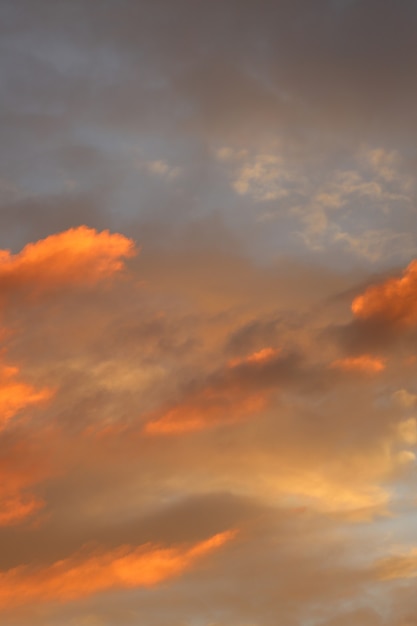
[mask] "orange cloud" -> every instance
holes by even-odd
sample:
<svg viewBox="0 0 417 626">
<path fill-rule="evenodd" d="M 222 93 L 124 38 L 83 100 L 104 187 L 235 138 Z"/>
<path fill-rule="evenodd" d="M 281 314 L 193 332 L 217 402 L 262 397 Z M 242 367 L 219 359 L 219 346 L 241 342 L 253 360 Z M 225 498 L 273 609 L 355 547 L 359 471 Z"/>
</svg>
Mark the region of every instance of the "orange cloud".
<svg viewBox="0 0 417 626">
<path fill-rule="evenodd" d="M 100 233 L 85 226 L 80 226 L 52 236 L 24 247 L 20 253 L 13 255 L 8 251 L 0 249 L 0 290 L 4 298 L 10 290 L 23 288 L 29 293 L 34 294 L 46 291 L 51 288 L 73 284 L 90 285 L 123 269 L 123 259 L 135 255 L 134 242 L 119 234 L 110 234 L 107 230 Z M 7 454 L 0 457 L 0 527 L 17 524 L 28 518 L 45 505 L 44 501 L 27 492 L 29 487 L 43 478 L 46 470 L 44 460 L 37 455 L 34 463 L 31 451 L 24 445 L 15 447 L 11 456 Z M 53 390 L 46 387 L 38 388 L 21 380 L 19 376 L 19 368 L 6 365 L 0 361 L 0 430 L 4 429 L 11 419 L 23 410 L 45 402 L 53 396 Z M 0 329 L 0 339 L 6 339 L 8 334 L 6 329 Z"/>
<path fill-rule="evenodd" d="M 247 393 L 242 390 L 239 394 L 234 390 L 228 393 L 223 393 L 210 389 L 205 389 L 192 398 L 174 407 L 155 419 L 148 422 L 144 428 L 144 433 L 151 435 L 171 435 L 197 431 L 213 427 L 222 423 L 230 423 L 257 412 L 264 408 L 266 401 L 265 395 L 258 393 Z"/>
<path fill-rule="evenodd" d="M 364 319 L 378 318 L 401 325 L 413 325 L 417 324 L 417 260 L 413 260 L 405 270 L 402 277 L 396 278 L 391 278 L 380 284 L 371 286 L 361 295 L 354 299 L 352 305 L 352 311 L 357 318 Z"/>
<path fill-rule="evenodd" d="M 53 468 L 52 455 L 58 444 L 58 438 L 50 431 L 44 430 L 38 433 L 32 432 L 30 437 L 21 439 L 10 446 L 2 445 L 0 459 L 0 526 L 8 526 L 18 524 L 32 516 L 44 506 L 45 502 L 30 492 L 33 486 L 56 472 Z"/>
<path fill-rule="evenodd" d="M 41 403 L 49 399 L 53 394 L 51 389 L 45 388 L 37 390 L 32 386 L 20 381 L 16 380 L 19 371 L 17 367 L 3 366 L 0 366 L 0 429 L 5 426 L 8 421 L 21 410 L 29 406 Z"/>
<path fill-rule="evenodd" d="M 193 566 L 196 561 L 218 549 L 236 536 L 236 530 L 231 530 L 216 535 L 191 547 L 162 548 L 151 544 L 145 544 L 138 547 L 124 546 L 111 551 L 91 554 L 86 556 L 82 553 L 72 557 L 58 561 L 49 566 L 35 570 L 25 565 L 0 573 L 0 607 L 4 608 L 33 602 L 58 601 L 68 601 L 84 597 L 107 590 L 140 587 L 152 587 L 164 581 L 180 575 Z"/>
<path fill-rule="evenodd" d="M 384 370 L 386 366 L 386 361 L 384 359 L 367 355 L 362 355 L 357 357 L 349 357 L 333 361 L 330 367 L 347 371 L 353 371 L 362 372 L 368 374 L 372 374 L 380 372 Z"/>
<path fill-rule="evenodd" d="M 5 289 L 25 286 L 29 288 L 31 292 L 37 292 L 64 285 L 73 284 L 93 284 L 99 280 L 110 276 L 124 267 L 121 259 L 131 257 L 136 254 L 133 241 L 120 234 L 112 234 L 108 231 L 99 232 L 85 226 L 80 226 L 48 237 L 35 243 L 31 243 L 24 247 L 22 251 L 15 255 L 6 250 L 0 250 L 0 285 Z"/>
<path fill-rule="evenodd" d="M 0 497 L 0 527 L 15 525 L 20 523 L 30 517 L 45 505 L 43 500 L 32 495 L 14 494 L 4 497 Z"/>
<path fill-rule="evenodd" d="M 229 361 L 229 367 L 233 368 L 244 364 L 250 364 L 263 363 L 268 361 L 276 357 L 280 352 L 280 350 L 269 347 L 260 350 L 248 356 L 241 358 L 237 358 Z"/>
<path fill-rule="evenodd" d="M 261 392 L 252 390 L 248 384 L 247 378 L 254 372 L 259 373 L 260 368 L 272 362 L 281 353 L 279 349 L 267 347 L 244 357 L 234 359 L 229 361 L 226 368 L 217 372 L 214 377 L 214 382 L 192 393 L 181 402 L 166 411 L 160 412 L 150 418 L 145 426 L 143 432 L 149 435 L 170 435 L 179 434 L 207 429 L 222 424 L 232 423 L 260 412 L 264 409 L 270 396 L 270 390 Z M 241 379 L 242 369 L 245 373 L 245 378 Z"/>
</svg>

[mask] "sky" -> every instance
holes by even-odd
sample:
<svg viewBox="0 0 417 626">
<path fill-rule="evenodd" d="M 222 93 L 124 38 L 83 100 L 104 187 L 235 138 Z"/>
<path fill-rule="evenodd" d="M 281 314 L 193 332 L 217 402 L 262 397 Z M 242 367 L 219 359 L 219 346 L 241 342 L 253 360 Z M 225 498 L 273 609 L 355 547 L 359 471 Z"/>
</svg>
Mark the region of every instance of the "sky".
<svg viewBox="0 0 417 626">
<path fill-rule="evenodd" d="M 0 0 L 0 625 L 9 626 L 417 626 L 417 212 L 416 208 L 417 124 L 417 1 L 403 0 Z"/>
</svg>

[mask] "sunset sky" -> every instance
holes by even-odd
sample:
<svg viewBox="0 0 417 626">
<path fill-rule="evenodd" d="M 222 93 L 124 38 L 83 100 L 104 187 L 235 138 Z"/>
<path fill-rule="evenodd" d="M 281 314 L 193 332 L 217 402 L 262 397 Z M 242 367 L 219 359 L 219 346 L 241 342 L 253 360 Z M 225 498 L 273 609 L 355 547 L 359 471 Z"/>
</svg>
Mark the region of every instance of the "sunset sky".
<svg viewBox="0 0 417 626">
<path fill-rule="evenodd" d="M 417 626 L 417 0 L 0 0 L 0 79 L 0 626 Z"/>
</svg>

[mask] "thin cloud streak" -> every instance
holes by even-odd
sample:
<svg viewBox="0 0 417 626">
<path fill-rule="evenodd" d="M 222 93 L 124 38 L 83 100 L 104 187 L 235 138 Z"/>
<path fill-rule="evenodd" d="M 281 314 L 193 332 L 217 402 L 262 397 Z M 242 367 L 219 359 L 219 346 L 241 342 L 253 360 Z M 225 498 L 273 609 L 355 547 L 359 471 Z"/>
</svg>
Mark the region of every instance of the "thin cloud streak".
<svg viewBox="0 0 417 626">
<path fill-rule="evenodd" d="M 111 552 L 96 551 L 91 555 L 78 555 L 64 559 L 38 571 L 23 567 L 0 573 L 1 590 L 0 595 L 0 607 L 4 608 L 23 604 L 53 601 L 67 602 L 112 589 L 142 587 L 152 587 L 181 574 L 194 565 L 195 561 L 220 548 L 234 537 L 235 531 L 226 531 L 190 547 L 163 548 L 146 544 L 138 547 L 123 546 Z"/>
</svg>

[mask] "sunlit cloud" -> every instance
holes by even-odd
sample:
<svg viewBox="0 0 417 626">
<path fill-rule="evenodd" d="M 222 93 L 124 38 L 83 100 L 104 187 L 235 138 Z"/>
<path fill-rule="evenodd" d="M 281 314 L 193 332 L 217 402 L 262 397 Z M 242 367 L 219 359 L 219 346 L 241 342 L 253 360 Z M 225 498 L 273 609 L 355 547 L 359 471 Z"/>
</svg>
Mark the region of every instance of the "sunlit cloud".
<svg viewBox="0 0 417 626">
<path fill-rule="evenodd" d="M 86 597 L 97 593 L 114 589 L 126 589 L 140 587 L 152 587 L 172 578 L 179 576 L 192 567 L 200 559 L 219 549 L 235 537 L 237 531 L 226 531 L 190 546 L 160 547 L 148 543 L 137 547 L 131 546 L 123 546 L 110 551 L 96 550 L 91 554 L 85 551 L 43 567 L 22 566 L 6 571 L 0 572 L 0 608 L 52 601 L 66 602 Z"/>
<path fill-rule="evenodd" d="M 173 435 L 209 429 L 221 425 L 227 425 L 257 414 L 266 406 L 266 394 L 231 390 L 222 393 L 213 389 L 207 388 L 189 398 L 182 403 L 164 412 L 159 416 L 147 422 L 144 428 L 144 433 L 150 435 Z"/>
<path fill-rule="evenodd" d="M 267 347 L 247 356 L 233 359 L 229 361 L 229 367 L 233 368 L 245 364 L 254 364 L 259 363 L 266 362 L 272 359 L 277 356 L 280 352 L 280 350 L 269 347 Z"/>
<path fill-rule="evenodd" d="M 370 374 L 378 373 L 384 370 L 386 366 L 386 359 L 376 357 L 369 355 L 363 355 L 356 357 L 347 357 L 333 361 L 331 364 L 331 368 L 347 371 L 355 371 Z"/>
<path fill-rule="evenodd" d="M 406 554 L 394 555 L 387 557 L 376 564 L 376 572 L 379 578 L 385 581 L 393 580 L 410 579 L 417 577 L 417 548 L 413 548 Z"/>
<path fill-rule="evenodd" d="M 372 318 L 384 320 L 390 323 L 402 326 L 411 326 L 417 324 L 417 261 L 412 261 L 404 271 L 402 276 L 395 278 L 390 278 L 380 284 L 372 285 L 366 289 L 364 293 L 356 297 L 352 303 L 352 310 L 355 316 L 361 319 L 372 319 Z"/>
<path fill-rule="evenodd" d="M 11 418 L 15 416 L 18 412 L 27 407 L 44 403 L 50 399 L 53 395 L 53 390 L 48 388 L 38 389 L 24 382 L 19 379 L 19 368 L 4 365 L 0 367 L 0 429 L 4 427 Z"/>
<path fill-rule="evenodd" d="M 12 626 L 277 626 L 412 626 L 417 614 L 416 581 L 417 353 L 416 89 L 417 17 L 414 0 L 399 2 L 227 0 L 220 2 L 106 0 L 102 3 L 37 0 L 0 1 L 1 73 L 6 90 L 1 116 L 0 243 L 0 622 Z"/>
<path fill-rule="evenodd" d="M 4 527 L 18 525 L 33 518 L 37 512 L 44 508 L 46 501 L 36 493 L 36 489 L 39 484 L 54 473 L 51 464 L 51 451 L 57 444 L 57 440 L 45 431 L 41 436 L 35 434 L 30 438 L 17 439 L 7 446 L 7 438 L 3 437 L 1 442 L 0 469 L 0 526 Z M 45 450 L 39 451 L 39 440 L 45 444 Z"/>
<path fill-rule="evenodd" d="M 0 527 L 16 525 L 33 516 L 34 514 L 45 506 L 45 501 L 30 494 L 2 494 L 0 490 Z"/>
<path fill-rule="evenodd" d="M 34 294 L 69 285 L 91 285 L 122 270 L 124 266 L 123 258 L 133 257 L 136 253 L 133 241 L 122 235 L 109 233 L 109 231 L 98 232 L 85 226 L 80 226 L 25 246 L 22 251 L 14 255 L 6 250 L 0 251 L 0 283 L 3 293 L 7 294 L 10 290 L 23 289 Z"/>
</svg>

